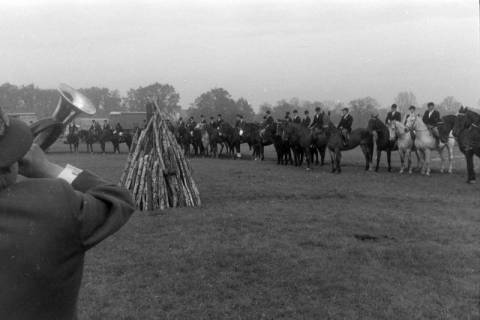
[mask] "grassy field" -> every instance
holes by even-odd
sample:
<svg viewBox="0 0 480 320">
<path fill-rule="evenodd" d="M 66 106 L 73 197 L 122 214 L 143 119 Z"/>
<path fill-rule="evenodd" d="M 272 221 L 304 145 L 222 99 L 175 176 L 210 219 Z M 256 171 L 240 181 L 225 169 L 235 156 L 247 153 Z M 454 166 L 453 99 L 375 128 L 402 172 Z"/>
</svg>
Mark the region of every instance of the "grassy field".
<svg viewBox="0 0 480 320">
<path fill-rule="evenodd" d="M 339 175 L 330 174 L 328 166 L 308 172 L 300 168 L 279 166 L 270 158 L 266 162 L 201 159 L 191 159 L 203 201 L 203 208 L 166 210 L 162 212 L 137 212 L 122 230 L 88 253 L 79 307 L 81 319 L 479 319 L 480 245 L 479 185 L 465 184 L 464 159 L 456 160 L 458 171 L 451 175 L 434 172 L 431 177 L 382 172 L 376 173 L 363 171 L 361 157 L 358 152 L 345 153 L 343 173 Z M 49 156 L 60 163 L 69 163 L 92 170 L 105 177 L 117 181 L 127 155 L 71 154 L 54 152 Z"/>
</svg>

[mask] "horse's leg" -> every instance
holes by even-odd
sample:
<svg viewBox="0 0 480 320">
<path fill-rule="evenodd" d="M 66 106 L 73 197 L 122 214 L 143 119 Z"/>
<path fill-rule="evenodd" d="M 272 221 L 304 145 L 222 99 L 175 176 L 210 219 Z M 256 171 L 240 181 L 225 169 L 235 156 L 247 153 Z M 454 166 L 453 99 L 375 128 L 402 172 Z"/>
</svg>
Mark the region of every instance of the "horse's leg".
<svg viewBox="0 0 480 320">
<path fill-rule="evenodd" d="M 391 167 L 391 150 L 389 149 L 387 149 L 387 158 L 388 168 L 388 172 L 391 172 L 392 168 Z"/>
<path fill-rule="evenodd" d="M 446 148 L 446 144 L 443 148 L 438 148 L 437 150 L 439 154 L 439 156 L 441 160 L 441 164 L 440 173 L 444 173 L 445 169 L 445 165 L 444 150 Z"/>
<path fill-rule="evenodd" d="M 400 157 L 401 165 L 399 173 L 402 174 L 404 172 L 405 164 L 405 159 L 406 151 L 404 150 L 399 149 L 399 153 Z"/>
<path fill-rule="evenodd" d="M 378 147 L 377 145 L 377 155 L 376 164 L 375 171 L 378 172 L 379 168 L 380 158 L 381 160 L 381 155 L 382 151 Z"/>
<path fill-rule="evenodd" d="M 336 169 L 335 163 L 336 163 L 335 151 L 330 149 L 329 150 L 329 151 L 331 159 L 331 165 L 332 169 L 331 170 L 332 173 L 335 173 Z"/>
<path fill-rule="evenodd" d="M 341 156 L 342 156 L 340 148 L 339 147 L 336 151 L 336 161 L 337 173 L 341 173 Z"/>
<path fill-rule="evenodd" d="M 425 175 L 429 176 L 430 175 L 431 167 L 430 169 L 431 161 L 431 149 L 427 148 L 424 150 L 425 154 L 425 171 Z"/>
<path fill-rule="evenodd" d="M 453 152 L 455 140 L 449 138 L 447 146 L 448 149 L 449 165 L 448 173 L 452 173 L 453 172 L 454 162 L 454 156 Z"/>
<path fill-rule="evenodd" d="M 472 149 L 465 151 L 465 156 L 467 164 L 467 172 L 468 174 L 467 183 L 475 183 L 476 181 L 475 173 L 474 168 L 474 163 L 473 159 L 474 157 L 474 153 Z"/>
<path fill-rule="evenodd" d="M 321 161 L 321 166 L 323 166 L 325 161 L 325 159 L 326 147 L 321 147 L 319 151 L 320 151 Z"/>
<path fill-rule="evenodd" d="M 421 155 L 418 150 L 415 150 L 415 152 L 417 160 L 417 169 L 421 170 L 421 169 L 423 165 L 423 161 L 424 161 L 421 156 Z"/>
<path fill-rule="evenodd" d="M 373 166 L 372 164 L 371 166 L 372 158 L 373 157 L 370 157 L 369 147 L 368 146 L 364 144 L 360 144 L 360 147 L 364 156 L 365 162 L 365 171 L 372 170 Z"/>
</svg>

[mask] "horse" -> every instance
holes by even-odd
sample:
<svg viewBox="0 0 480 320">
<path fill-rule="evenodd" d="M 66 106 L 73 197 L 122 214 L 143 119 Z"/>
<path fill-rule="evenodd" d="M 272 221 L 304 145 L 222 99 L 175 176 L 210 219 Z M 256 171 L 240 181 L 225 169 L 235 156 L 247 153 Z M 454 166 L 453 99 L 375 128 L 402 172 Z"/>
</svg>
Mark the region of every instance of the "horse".
<svg viewBox="0 0 480 320">
<path fill-rule="evenodd" d="M 312 144 L 312 136 L 310 130 L 302 124 L 289 122 L 286 122 L 279 126 L 281 136 L 283 141 L 288 142 L 290 147 L 293 152 L 294 156 L 294 162 L 295 166 L 301 166 L 303 162 L 303 157 L 305 156 L 307 168 L 305 169 L 310 170 L 311 158 L 310 147 Z"/>
<path fill-rule="evenodd" d="M 328 137 L 327 147 L 328 147 L 331 159 L 332 173 L 341 173 L 341 152 L 351 150 L 359 146 L 361 147 L 365 160 L 365 170 L 369 170 L 370 164 L 372 162 L 373 144 L 372 136 L 367 129 L 361 128 L 353 130 L 350 134 L 349 140 L 347 145 L 345 145 L 341 130 L 335 127 L 331 121 L 327 121 L 328 124 L 326 128 L 326 133 Z"/>
<path fill-rule="evenodd" d="M 388 124 L 389 135 L 391 143 L 396 143 L 399 152 L 401 163 L 400 174 L 402 174 L 406 168 L 409 172 L 411 174 L 413 170 L 411 163 L 411 152 L 414 151 L 417 157 L 417 167 L 420 167 L 420 158 L 415 148 L 414 144 L 414 140 L 409 130 L 399 121 L 393 120 Z M 406 160 L 407 158 L 407 167 L 405 167 Z"/>
<path fill-rule="evenodd" d="M 321 162 L 320 160 L 320 165 L 323 166 L 325 162 L 325 156 L 328 139 L 325 128 L 312 128 L 311 131 L 312 136 L 312 140 L 311 153 L 312 161 L 313 163 L 313 158 L 316 157 L 316 165 L 319 165 L 318 154 L 320 154 Z"/>
<path fill-rule="evenodd" d="M 261 157 L 261 150 L 260 143 L 261 145 L 260 128 L 260 124 L 251 122 L 247 122 L 242 124 L 238 127 L 236 129 L 240 140 L 240 144 L 247 143 L 249 147 L 249 151 L 253 149 L 252 157 L 256 160 Z"/>
<path fill-rule="evenodd" d="M 210 138 L 208 129 L 208 125 L 205 123 L 198 123 L 194 130 L 194 134 L 196 146 L 199 150 L 199 154 L 203 156 L 208 156 L 209 154 Z"/>
<path fill-rule="evenodd" d="M 130 151 L 131 145 L 132 145 L 133 137 L 129 132 L 117 132 L 116 130 L 112 132 L 112 136 L 110 138 L 112 143 L 114 147 L 114 153 L 116 152 L 120 153 L 120 145 L 121 143 L 125 143 L 129 151 Z"/>
<path fill-rule="evenodd" d="M 220 139 L 222 143 L 220 151 L 220 155 L 222 152 L 225 145 L 227 150 L 227 154 L 235 159 L 235 152 L 237 158 L 241 158 L 240 149 L 240 137 L 237 130 L 233 126 L 226 122 L 222 122 L 218 128 L 218 132 Z"/>
<path fill-rule="evenodd" d="M 78 152 L 79 144 L 79 137 L 78 133 L 74 132 L 70 132 L 66 135 L 66 139 L 65 143 L 69 145 L 70 152 L 74 152 L 76 153 Z"/>
<path fill-rule="evenodd" d="M 443 173 L 445 169 L 445 160 L 443 156 L 443 150 L 447 148 L 449 156 L 449 167 L 448 171 L 450 174 L 453 170 L 453 148 L 456 141 L 449 135 L 454 125 L 454 116 L 448 116 L 442 117 L 441 122 L 439 122 L 439 133 L 443 134 L 437 143 L 437 140 L 432 134 L 419 115 L 415 117 L 409 117 L 407 121 L 406 127 L 415 132 L 415 147 L 420 152 L 423 162 L 421 173 L 429 176 L 431 171 L 430 165 L 431 159 L 431 151 L 435 150 L 438 152 L 441 159 L 441 167 L 440 172 Z M 446 143 L 441 141 L 446 139 Z M 448 132 L 447 136 L 444 135 Z"/>
<path fill-rule="evenodd" d="M 87 147 L 87 152 L 93 153 L 93 144 L 98 141 L 98 137 L 96 133 L 91 130 L 80 130 L 78 134 L 80 140 L 84 142 L 86 142 L 85 143 Z"/>
<path fill-rule="evenodd" d="M 467 167 L 467 183 L 473 184 L 476 183 L 476 176 L 474 168 L 474 160 L 473 162 L 474 155 L 480 158 L 480 115 L 466 108 L 461 107 L 461 108 L 455 120 L 453 131 L 453 135 L 457 140 L 460 150 L 465 156 Z"/>
<path fill-rule="evenodd" d="M 218 144 L 222 145 L 223 144 L 221 136 L 220 136 L 218 128 L 214 125 L 209 125 L 207 128 L 209 135 L 209 144 L 210 152 L 211 156 L 215 158 L 219 156 L 218 151 Z"/>
<path fill-rule="evenodd" d="M 185 155 L 190 157 L 190 151 L 191 137 L 192 137 L 186 125 L 182 124 L 183 125 L 180 125 L 176 131 L 176 136 L 177 140 L 182 147 Z"/>
<path fill-rule="evenodd" d="M 376 142 L 377 152 L 375 171 L 378 172 L 382 151 L 385 151 L 387 154 L 387 168 L 388 172 L 391 172 L 391 152 L 399 149 L 398 148 L 396 142 L 390 138 L 390 133 L 388 127 L 377 117 L 372 117 L 368 122 L 367 129 L 370 134 L 374 137 L 374 141 Z M 372 163 L 370 166 L 370 170 L 374 169 Z"/>
</svg>

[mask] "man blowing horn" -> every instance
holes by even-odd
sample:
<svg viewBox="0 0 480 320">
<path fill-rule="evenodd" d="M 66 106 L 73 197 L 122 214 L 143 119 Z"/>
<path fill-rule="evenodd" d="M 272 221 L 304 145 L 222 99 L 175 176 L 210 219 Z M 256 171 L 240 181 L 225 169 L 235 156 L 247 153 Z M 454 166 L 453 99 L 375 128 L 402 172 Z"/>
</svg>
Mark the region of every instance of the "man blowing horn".
<svg viewBox="0 0 480 320">
<path fill-rule="evenodd" d="M 18 119 L 9 119 L 0 109 L 0 288 L 0 318 L 4 320 L 55 319 L 76 319 L 77 300 L 83 272 L 85 252 L 115 232 L 127 221 L 134 210 L 134 206 L 128 191 L 105 181 L 92 173 L 70 166 L 62 167 L 48 160 L 42 150 L 36 145 L 32 143 L 33 139 L 29 127 Z"/>
</svg>

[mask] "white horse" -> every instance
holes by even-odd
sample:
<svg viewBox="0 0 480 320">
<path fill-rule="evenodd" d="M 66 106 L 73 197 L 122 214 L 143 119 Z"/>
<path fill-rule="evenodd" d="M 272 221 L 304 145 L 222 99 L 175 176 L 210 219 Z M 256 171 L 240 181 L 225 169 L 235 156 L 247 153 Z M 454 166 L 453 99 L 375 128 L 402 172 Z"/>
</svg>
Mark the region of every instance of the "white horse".
<svg viewBox="0 0 480 320">
<path fill-rule="evenodd" d="M 411 153 L 413 150 L 417 158 L 417 168 L 421 167 L 420 166 L 421 160 L 416 150 L 414 150 L 414 140 L 410 132 L 401 122 L 393 120 L 389 122 L 388 126 L 390 136 L 390 140 L 394 141 L 397 140 L 397 144 L 401 162 L 401 166 L 400 171 L 401 175 L 407 168 L 409 173 L 410 175 L 413 170 L 411 158 Z"/>
<path fill-rule="evenodd" d="M 439 154 L 441 161 L 441 167 L 440 171 L 442 174 L 445 170 L 445 160 L 443 154 L 445 147 L 448 151 L 449 159 L 449 167 L 448 171 L 450 174 L 453 170 L 453 149 L 455 142 L 455 140 L 449 131 L 447 144 L 439 141 L 435 138 L 427 127 L 420 116 L 408 117 L 406 127 L 415 132 L 415 147 L 421 154 L 423 162 L 421 173 L 426 175 L 430 175 L 431 170 L 430 166 L 432 150 L 436 150 Z"/>
</svg>

